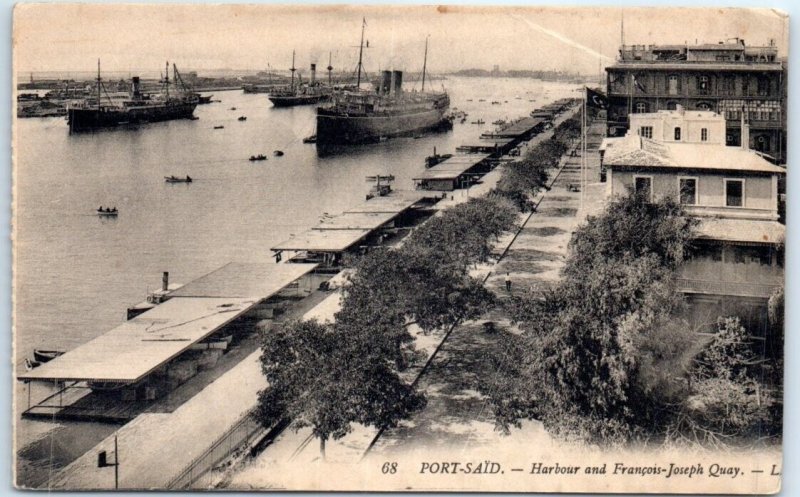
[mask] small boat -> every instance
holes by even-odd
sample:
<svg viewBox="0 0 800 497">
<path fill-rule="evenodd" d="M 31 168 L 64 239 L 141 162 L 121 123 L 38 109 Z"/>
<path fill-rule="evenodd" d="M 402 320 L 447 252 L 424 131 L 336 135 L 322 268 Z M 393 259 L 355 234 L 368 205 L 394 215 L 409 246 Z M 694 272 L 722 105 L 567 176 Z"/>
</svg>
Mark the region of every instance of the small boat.
<svg viewBox="0 0 800 497">
<path fill-rule="evenodd" d="M 280 150 L 275 150 L 273 153 L 274 156 L 279 157 L 284 155 L 284 152 Z"/>
<path fill-rule="evenodd" d="M 476 120 L 478 121 L 472 121 L 471 124 L 476 124 L 480 125 L 485 124 L 485 121 L 481 119 Z"/>
<path fill-rule="evenodd" d="M 224 126 L 222 125 L 217 125 L 219 126 L 214 126 L 213 130 L 214 129 L 224 129 Z"/>
<path fill-rule="evenodd" d="M 250 156 L 249 161 L 262 161 L 267 160 L 267 157 L 265 155 L 261 154 L 254 156 Z"/>
<path fill-rule="evenodd" d="M 465 100 L 468 102 L 472 102 L 474 100 L 470 99 Z"/>
<path fill-rule="evenodd" d="M 317 139 L 316 135 L 312 135 L 303 139 L 303 143 L 307 144 L 311 144 L 316 143 Z"/>
<path fill-rule="evenodd" d="M 498 105 L 501 103 L 498 101 L 492 101 L 491 104 L 494 105 Z"/>
<path fill-rule="evenodd" d="M 479 99 L 479 102 L 485 102 L 485 99 Z"/>
<path fill-rule="evenodd" d="M 112 208 L 107 208 L 99 207 L 96 212 L 99 216 L 104 217 L 114 217 L 118 215 L 118 211 L 116 207 Z"/>
<path fill-rule="evenodd" d="M 452 157 L 454 154 L 437 154 L 434 149 L 434 155 L 426 157 L 425 164 L 426 168 L 430 168 Z"/>
<path fill-rule="evenodd" d="M 164 178 L 167 183 L 190 183 L 194 180 L 188 175 L 184 178 L 180 178 L 173 175 L 171 176 L 165 176 Z"/>
<path fill-rule="evenodd" d="M 230 110 L 233 110 L 231 111 L 236 110 L 237 110 L 236 107 L 231 107 Z"/>
<path fill-rule="evenodd" d="M 53 359 L 64 354 L 64 351 L 56 350 L 50 350 L 34 349 L 33 354 L 34 359 L 33 362 L 44 363 L 48 362 Z"/>
<path fill-rule="evenodd" d="M 238 119 L 238 121 L 246 121 L 247 117 L 245 116 L 240 116 Z"/>
<path fill-rule="evenodd" d="M 195 116 L 192 116 L 188 119 L 193 120 L 199 120 L 199 117 Z"/>
</svg>

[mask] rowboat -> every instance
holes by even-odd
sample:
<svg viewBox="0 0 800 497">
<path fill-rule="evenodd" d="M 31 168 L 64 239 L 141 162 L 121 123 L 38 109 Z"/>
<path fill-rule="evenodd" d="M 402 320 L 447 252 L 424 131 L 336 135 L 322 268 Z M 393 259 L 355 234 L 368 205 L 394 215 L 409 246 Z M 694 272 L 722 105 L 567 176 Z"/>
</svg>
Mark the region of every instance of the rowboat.
<svg viewBox="0 0 800 497">
<path fill-rule="evenodd" d="M 185 178 L 180 178 L 173 176 L 166 176 L 164 177 L 166 182 L 169 183 L 190 183 L 193 181 L 191 177 L 187 175 Z"/>
<path fill-rule="evenodd" d="M 110 208 L 103 209 L 102 207 L 96 210 L 97 214 L 102 217 L 116 217 L 118 214 L 118 210 L 115 208 L 112 209 Z"/>
</svg>

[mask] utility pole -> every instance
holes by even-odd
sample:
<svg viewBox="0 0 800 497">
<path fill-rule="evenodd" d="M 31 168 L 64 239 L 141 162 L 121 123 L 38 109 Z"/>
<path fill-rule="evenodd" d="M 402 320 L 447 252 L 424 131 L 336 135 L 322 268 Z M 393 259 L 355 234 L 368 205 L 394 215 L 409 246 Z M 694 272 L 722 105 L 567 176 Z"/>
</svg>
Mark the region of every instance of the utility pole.
<svg viewBox="0 0 800 497">
<path fill-rule="evenodd" d="M 119 473 L 118 469 L 120 464 L 118 446 L 118 441 L 116 433 L 114 439 L 114 452 L 115 458 L 114 463 L 109 463 L 107 460 L 107 453 L 105 450 L 98 453 L 98 468 L 102 468 L 112 466 L 114 467 L 115 486 L 115 490 L 119 490 Z"/>
</svg>

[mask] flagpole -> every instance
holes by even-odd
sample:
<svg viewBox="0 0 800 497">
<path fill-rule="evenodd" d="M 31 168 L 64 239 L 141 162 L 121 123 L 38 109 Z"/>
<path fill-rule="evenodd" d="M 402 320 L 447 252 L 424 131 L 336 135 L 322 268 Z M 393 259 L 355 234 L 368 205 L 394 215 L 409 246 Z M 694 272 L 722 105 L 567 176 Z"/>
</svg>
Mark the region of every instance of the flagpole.
<svg viewBox="0 0 800 497">
<path fill-rule="evenodd" d="M 584 87 L 584 93 L 582 113 L 582 133 L 581 156 L 581 169 L 580 182 L 581 186 L 580 199 L 580 209 L 583 213 L 584 205 L 585 175 L 586 143 L 586 127 L 587 119 L 586 121 L 587 107 L 588 91 L 586 87 Z"/>
</svg>

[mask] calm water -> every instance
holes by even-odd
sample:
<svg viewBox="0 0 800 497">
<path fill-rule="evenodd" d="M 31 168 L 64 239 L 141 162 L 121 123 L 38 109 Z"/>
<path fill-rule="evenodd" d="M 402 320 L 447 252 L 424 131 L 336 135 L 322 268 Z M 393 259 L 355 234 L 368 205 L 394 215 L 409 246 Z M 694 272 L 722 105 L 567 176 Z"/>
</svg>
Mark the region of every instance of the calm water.
<svg viewBox="0 0 800 497">
<path fill-rule="evenodd" d="M 302 143 L 302 138 L 315 133 L 314 107 L 274 109 L 265 95 L 248 95 L 236 90 L 215 93 L 220 102 L 197 107 L 198 121 L 182 120 L 91 134 L 70 135 L 64 118 L 18 120 L 15 151 L 18 159 L 15 240 L 16 273 L 16 363 L 19 368 L 34 348 L 72 349 L 123 322 L 126 307 L 144 299 L 147 291 L 159 287 L 161 271 L 170 271 L 171 282 L 188 282 L 230 261 L 273 261 L 269 247 L 316 223 L 324 212 L 335 214 L 363 200 L 369 188 L 365 175 L 392 174 L 396 176 L 395 188 L 412 189 L 412 176 L 424 169 L 424 159 L 435 146 L 440 153 L 451 153 L 460 143 L 491 127 L 468 124 L 481 117 L 488 123 L 499 118 L 517 118 L 560 97 L 578 96 L 573 86 L 529 80 L 464 78 L 445 81 L 453 106 L 470 112 L 467 124 L 456 123 L 454 131 L 360 147 L 333 156 L 317 157 L 315 146 Z M 99 219 L 93 211 L 100 206 L 115 206 L 121 211 L 117 219 Z M 193 184 L 165 184 L 164 175 L 192 176 Z M 251 163 L 246 158 L 259 152 L 269 156 L 268 161 Z M 285 151 L 284 157 L 271 156 L 276 148 Z M 491 106 L 492 99 L 507 103 Z"/>
</svg>

